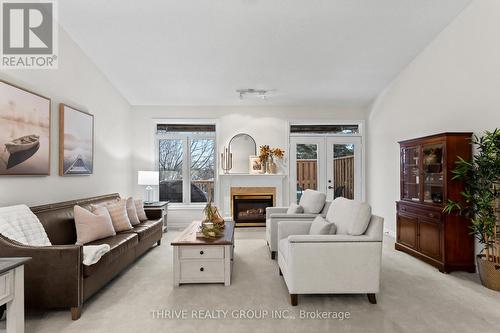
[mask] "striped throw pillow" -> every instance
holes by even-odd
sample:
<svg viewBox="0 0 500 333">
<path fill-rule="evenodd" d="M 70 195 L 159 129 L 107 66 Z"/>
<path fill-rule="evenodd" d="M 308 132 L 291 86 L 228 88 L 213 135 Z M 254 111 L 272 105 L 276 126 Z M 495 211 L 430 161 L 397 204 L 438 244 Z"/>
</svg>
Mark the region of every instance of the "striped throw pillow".
<svg viewBox="0 0 500 333">
<path fill-rule="evenodd" d="M 143 202 L 141 199 L 136 199 L 138 200 L 135 200 L 136 211 L 139 219 L 141 222 L 144 221 L 148 220 L 148 219 L 145 212 Z"/>
<path fill-rule="evenodd" d="M 116 232 L 131 230 L 132 226 L 127 214 L 126 204 L 127 200 L 125 199 L 120 199 L 120 200 L 102 205 L 96 206 L 103 206 L 107 208 L 112 220 L 113 226 Z M 93 204 L 93 210 L 97 207 Z"/>
<path fill-rule="evenodd" d="M 128 197 L 130 198 L 126 199 L 126 204 L 127 214 L 131 224 L 133 226 L 140 224 L 141 221 L 139 219 L 136 208 L 134 200 L 132 197 Z"/>
</svg>

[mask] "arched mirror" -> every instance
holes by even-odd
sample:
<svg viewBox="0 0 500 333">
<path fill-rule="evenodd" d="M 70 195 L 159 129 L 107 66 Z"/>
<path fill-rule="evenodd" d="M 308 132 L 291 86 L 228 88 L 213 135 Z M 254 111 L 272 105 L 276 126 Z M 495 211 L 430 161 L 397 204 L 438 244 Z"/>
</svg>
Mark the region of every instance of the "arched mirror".
<svg viewBox="0 0 500 333">
<path fill-rule="evenodd" d="M 249 173 L 249 156 L 256 155 L 257 151 L 256 143 L 252 136 L 244 133 L 240 133 L 232 137 L 229 143 L 229 152 L 232 153 L 232 166 L 231 173 Z"/>
</svg>

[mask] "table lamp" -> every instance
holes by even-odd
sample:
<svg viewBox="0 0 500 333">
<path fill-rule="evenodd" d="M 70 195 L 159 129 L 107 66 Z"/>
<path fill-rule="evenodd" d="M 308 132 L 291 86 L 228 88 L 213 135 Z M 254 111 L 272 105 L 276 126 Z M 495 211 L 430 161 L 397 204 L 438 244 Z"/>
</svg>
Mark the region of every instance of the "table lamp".
<svg viewBox="0 0 500 333">
<path fill-rule="evenodd" d="M 155 185 L 159 185 L 159 172 L 157 171 L 138 171 L 138 185 L 146 185 L 147 201 L 144 202 L 147 203 L 152 203 L 152 193 L 153 189 L 152 186 Z"/>
</svg>

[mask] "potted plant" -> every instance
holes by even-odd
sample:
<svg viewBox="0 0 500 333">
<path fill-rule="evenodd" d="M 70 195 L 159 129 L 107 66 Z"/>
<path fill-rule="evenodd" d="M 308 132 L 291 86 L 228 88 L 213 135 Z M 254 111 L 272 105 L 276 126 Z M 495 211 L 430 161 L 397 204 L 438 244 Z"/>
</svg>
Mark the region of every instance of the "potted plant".
<svg viewBox="0 0 500 333">
<path fill-rule="evenodd" d="M 500 190 L 500 128 L 493 131 L 486 131 L 482 137 L 474 136 L 471 142 L 476 145 L 477 153 L 470 162 L 460 158 L 456 163 L 456 168 L 452 171 L 454 179 L 459 179 L 465 181 L 465 189 L 461 194 L 463 198 L 461 202 L 449 200 L 446 205 L 444 211 L 448 213 L 457 211 L 466 216 L 471 222 L 471 233 L 476 237 L 483 248 L 477 258 L 478 269 L 482 284 L 488 288 L 500 291 L 500 225 L 499 218 L 500 210 L 499 206 Z"/>
<path fill-rule="evenodd" d="M 205 216 L 203 223 L 214 223 L 212 224 L 222 229 L 224 229 L 224 220 L 221 216 L 217 208 L 212 202 L 211 199 L 206 205 L 203 211 Z"/>
</svg>

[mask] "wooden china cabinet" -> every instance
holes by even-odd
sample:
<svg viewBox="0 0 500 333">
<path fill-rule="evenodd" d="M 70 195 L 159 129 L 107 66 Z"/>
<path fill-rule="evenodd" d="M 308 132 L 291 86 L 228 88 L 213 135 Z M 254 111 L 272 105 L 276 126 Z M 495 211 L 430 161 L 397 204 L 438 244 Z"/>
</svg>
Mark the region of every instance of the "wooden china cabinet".
<svg viewBox="0 0 500 333">
<path fill-rule="evenodd" d="M 397 203 L 397 237 L 395 248 L 420 259 L 436 267 L 442 272 L 446 273 L 457 270 L 475 272 L 474 253 L 474 240 L 470 233 L 470 221 L 457 214 L 447 214 L 443 212 L 444 205 L 449 199 L 461 200 L 460 192 L 464 189 L 464 182 L 452 179 L 452 171 L 459 156 L 469 161 L 472 155 L 470 142 L 472 133 L 444 133 L 400 142 L 400 199 Z"/>
</svg>

